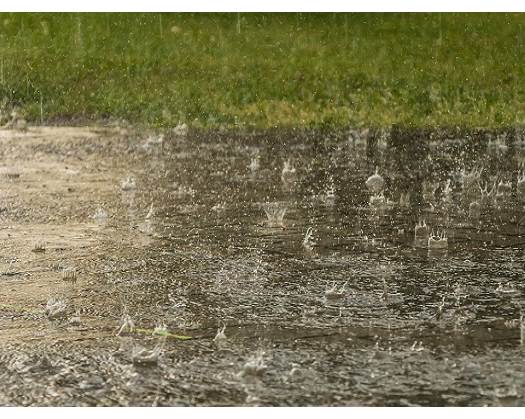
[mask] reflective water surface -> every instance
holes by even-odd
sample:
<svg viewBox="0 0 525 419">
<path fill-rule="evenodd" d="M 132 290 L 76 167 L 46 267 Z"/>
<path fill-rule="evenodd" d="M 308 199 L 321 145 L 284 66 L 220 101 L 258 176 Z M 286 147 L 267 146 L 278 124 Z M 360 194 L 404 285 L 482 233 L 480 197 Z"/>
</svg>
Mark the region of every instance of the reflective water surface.
<svg viewBox="0 0 525 419">
<path fill-rule="evenodd" d="M 0 255 L 1 404 L 87 405 L 522 405 L 525 398 L 525 367 L 522 362 L 525 345 L 525 322 L 520 319 L 523 302 L 525 206 L 525 141 L 520 133 L 451 132 L 447 134 L 394 128 L 390 131 L 302 132 L 271 132 L 254 135 L 227 134 L 145 135 L 110 129 L 45 129 L 2 133 L 1 235 L 4 245 Z"/>
</svg>

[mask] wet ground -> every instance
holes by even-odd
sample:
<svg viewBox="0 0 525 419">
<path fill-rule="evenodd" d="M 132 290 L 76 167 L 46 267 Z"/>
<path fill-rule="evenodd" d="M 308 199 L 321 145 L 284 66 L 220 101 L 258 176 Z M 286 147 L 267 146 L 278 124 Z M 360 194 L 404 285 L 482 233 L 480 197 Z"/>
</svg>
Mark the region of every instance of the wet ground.
<svg viewBox="0 0 525 419">
<path fill-rule="evenodd" d="M 169 133 L 163 137 L 114 128 L 30 128 L 27 132 L 0 130 L 0 240 L 0 405 L 132 405 L 136 406 L 215 405 L 523 405 L 525 400 L 525 322 L 519 320 L 524 301 L 525 181 L 520 176 L 525 157 L 523 136 L 516 133 L 450 133 L 441 135 L 420 131 L 314 133 L 272 132 L 256 135 Z"/>
</svg>

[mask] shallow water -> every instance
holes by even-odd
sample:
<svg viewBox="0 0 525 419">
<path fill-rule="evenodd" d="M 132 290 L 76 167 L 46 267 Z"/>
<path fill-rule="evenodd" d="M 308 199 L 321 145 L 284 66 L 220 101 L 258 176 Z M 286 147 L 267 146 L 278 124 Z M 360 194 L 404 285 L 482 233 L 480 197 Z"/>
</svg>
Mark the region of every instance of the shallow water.
<svg viewBox="0 0 525 419">
<path fill-rule="evenodd" d="M 444 138 L 397 131 L 389 133 L 269 133 L 253 136 L 227 135 L 166 136 L 162 144 L 146 140 L 148 136 L 122 130 L 36 128 L 26 133 L 3 132 L 1 206 L 3 250 L 0 255 L 0 337 L 3 343 L 0 400 L 1 404 L 85 405 L 523 405 L 525 384 L 519 321 L 523 298 L 525 212 L 518 179 L 525 152 L 520 136 L 498 133 Z M 160 324 L 168 329 L 159 360 L 145 366 L 133 361 L 133 346 L 152 348 L 164 340 L 150 332 Z M 423 219 L 432 231 L 447 234 L 448 248 L 429 251 L 426 239 L 415 241 L 414 228 Z M 385 180 L 384 205 L 372 205 L 365 182 L 377 170 Z M 45 306 L 51 296 L 65 301 L 67 311 L 57 319 L 46 318 Z M 501 182 L 512 182 L 483 200 L 478 187 Z M 132 318 L 137 330 L 118 333 L 123 312 Z M 64 282 L 60 271 L 74 268 L 79 275 L 75 284 Z M 225 325 L 226 342 L 213 341 L 218 328 Z M 134 177 L 136 188 L 121 188 L 121 181 Z M 46 252 L 32 252 L 35 241 L 45 242 Z M 473 200 L 479 202 L 479 215 L 468 209 Z M 313 234 L 304 244 L 308 229 Z"/>
</svg>

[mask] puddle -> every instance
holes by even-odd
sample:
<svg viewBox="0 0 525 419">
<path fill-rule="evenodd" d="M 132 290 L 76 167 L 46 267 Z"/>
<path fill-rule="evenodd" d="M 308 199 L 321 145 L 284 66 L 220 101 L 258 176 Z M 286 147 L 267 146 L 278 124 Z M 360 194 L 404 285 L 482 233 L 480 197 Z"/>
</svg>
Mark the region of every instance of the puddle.
<svg viewBox="0 0 525 419">
<path fill-rule="evenodd" d="M 248 136 L 221 134 L 158 137 L 117 129 L 73 128 L 33 128 L 26 132 L 1 131 L 0 194 L 0 317 L 1 367 L 0 401 L 2 405 L 470 405 L 523 405 L 525 398 L 523 355 L 525 324 L 519 321 L 523 305 L 525 222 L 523 177 L 525 150 L 521 136 L 501 133 L 430 135 L 393 129 L 391 133 L 270 133 Z"/>
</svg>

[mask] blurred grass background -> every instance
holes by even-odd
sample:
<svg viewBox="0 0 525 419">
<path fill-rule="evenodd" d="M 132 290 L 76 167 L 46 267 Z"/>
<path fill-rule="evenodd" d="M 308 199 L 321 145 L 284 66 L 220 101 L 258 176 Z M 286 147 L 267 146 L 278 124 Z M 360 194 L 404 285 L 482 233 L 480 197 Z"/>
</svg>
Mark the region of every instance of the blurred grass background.
<svg viewBox="0 0 525 419">
<path fill-rule="evenodd" d="M 122 118 L 134 123 L 170 126 L 182 121 L 201 128 L 299 126 L 388 126 L 394 123 L 421 126 L 493 127 L 524 124 L 525 120 L 525 14 L 175 14 L 170 13 L 122 14 L 66 14 L 2 13 L 0 17 L 0 96 L 6 108 L 19 106 L 29 121 L 49 123 Z"/>
</svg>

